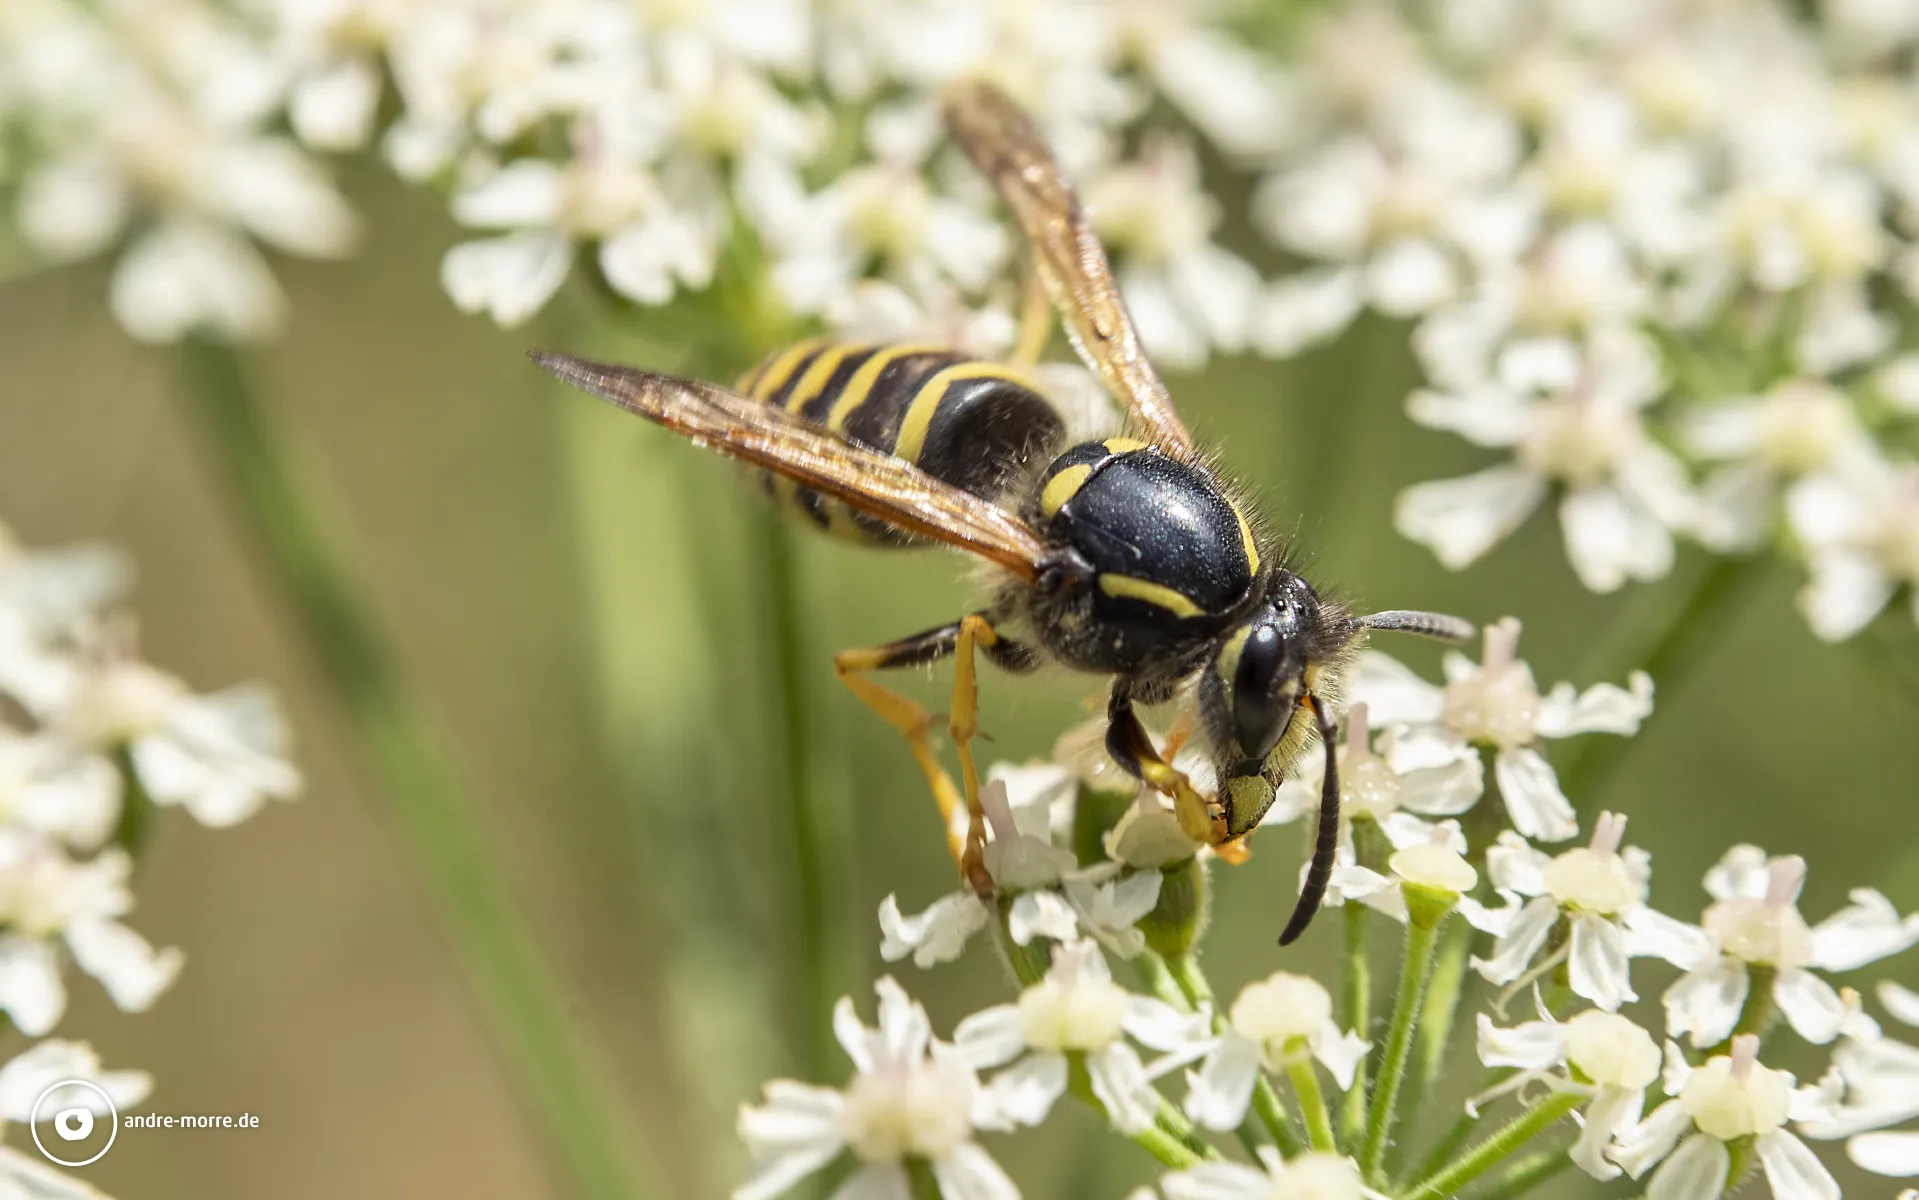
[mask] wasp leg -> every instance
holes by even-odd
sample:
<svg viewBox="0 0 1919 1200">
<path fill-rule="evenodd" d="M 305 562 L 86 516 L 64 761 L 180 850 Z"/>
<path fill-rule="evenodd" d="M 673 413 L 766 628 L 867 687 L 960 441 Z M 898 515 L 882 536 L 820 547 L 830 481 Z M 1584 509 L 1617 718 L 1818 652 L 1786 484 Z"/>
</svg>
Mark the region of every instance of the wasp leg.
<svg viewBox="0 0 1919 1200">
<path fill-rule="evenodd" d="M 1030 366 L 1038 362 L 1051 335 L 1054 312 L 1051 300 L 1037 270 L 1029 270 L 1022 293 L 1021 306 L 1016 338 L 1009 360 L 1012 364 Z"/>
<path fill-rule="evenodd" d="M 1109 755 L 1123 768 L 1156 789 L 1173 798 L 1175 813 L 1183 832 L 1194 841 L 1210 845 L 1224 841 L 1224 823 L 1213 818 L 1208 803 L 1195 790 L 1186 776 L 1163 759 L 1153 745 L 1133 706 L 1131 694 L 1123 682 L 1116 682 L 1109 701 L 1106 746 Z"/>
<path fill-rule="evenodd" d="M 971 649 L 977 642 L 997 665 L 1017 673 L 1038 666 L 1038 658 L 1027 647 L 999 636 L 983 614 L 973 614 L 958 621 L 876 647 L 844 651 L 835 656 L 835 672 L 845 686 L 904 736 L 933 794 L 952 855 L 969 885 L 984 893 L 993 888 L 979 853 L 984 841 L 982 814 L 978 802 L 977 778 L 967 741 L 976 733 L 976 688 Z M 955 742 L 960 744 L 963 773 L 968 785 L 963 796 L 939 761 L 930 744 L 931 715 L 919 703 L 870 679 L 869 671 L 933 664 L 962 650 L 950 726 Z M 964 836 L 956 831 L 956 815 L 964 804 L 969 821 Z M 969 623 L 977 623 L 969 637 Z"/>
</svg>

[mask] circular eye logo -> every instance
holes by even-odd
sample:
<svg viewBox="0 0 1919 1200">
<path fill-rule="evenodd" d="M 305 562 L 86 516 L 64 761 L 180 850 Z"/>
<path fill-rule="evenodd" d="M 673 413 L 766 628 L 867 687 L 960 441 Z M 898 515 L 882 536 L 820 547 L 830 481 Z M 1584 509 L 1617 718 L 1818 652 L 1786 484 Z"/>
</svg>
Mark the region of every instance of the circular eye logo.
<svg viewBox="0 0 1919 1200">
<path fill-rule="evenodd" d="M 119 1124 L 117 1109 L 105 1089 L 86 1079 L 67 1079 L 52 1084 L 37 1095 L 29 1117 L 29 1126 L 35 1144 L 47 1159 L 62 1166 L 79 1167 L 91 1164 L 105 1155 L 115 1140 Z M 105 1142 L 90 1154 L 88 1143 L 95 1131 L 96 1119 L 105 1125 Z M 42 1138 L 41 1125 L 43 1115 L 49 1119 L 56 1139 L 51 1146 Z"/>
</svg>

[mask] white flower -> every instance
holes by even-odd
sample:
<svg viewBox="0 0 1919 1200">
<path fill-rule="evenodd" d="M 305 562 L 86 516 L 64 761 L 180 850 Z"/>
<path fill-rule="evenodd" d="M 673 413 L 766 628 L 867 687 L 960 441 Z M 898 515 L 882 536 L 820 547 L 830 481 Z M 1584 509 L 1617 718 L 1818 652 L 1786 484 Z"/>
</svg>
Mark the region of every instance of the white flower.
<svg viewBox="0 0 1919 1200">
<path fill-rule="evenodd" d="M 1134 926 L 1156 906 L 1162 877 L 1158 870 L 1125 871 L 1119 862 L 1105 861 L 1081 870 L 1073 853 L 1052 841 L 1059 813 L 1069 813 L 1075 780 L 1063 767 L 1010 768 L 995 764 L 980 791 L 990 830 L 983 863 L 998 889 L 1012 898 L 1007 913 L 1007 930 L 1017 945 L 1028 945 L 1036 937 L 1072 942 L 1084 931 L 1126 958 L 1139 954 L 1145 936 Z M 913 917 L 902 916 L 896 898 L 889 895 L 880 908 L 883 958 L 894 962 L 911 954 L 920 967 L 957 958 L 971 935 L 985 928 L 992 919 L 990 906 L 966 889 L 939 899 L 926 911 Z"/>
<path fill-rule="evenodd" d="M 100 981 L 118 1006 L 127 1011 L 143 1011 L 172 983 L 184 960 L 178 948 L 158 951 L 117 920 L 134 905 L 127 885 L 133 863 L 124 851 L 113 847 L 82 863 L 47 841 L 18 829 L 0 829 L 0 922 L 7 932 L 0 934 L 0 1009 L 28 1036 L 40 1036 L 56 1025 L 67 1005 L 58 940 L 80 968 Z"/>
<path fill-rule="evenodd" d="M 1630 985 L 1629 959 L 1636 956 L 1659 957 L 1687 971 L 1701 966 L 1714 949 L 1704 931 L 1656 912 L 1645 903 L 1650 871 L 1650 855 L 1638 848 L 1621 849 L 1625 817 L 1605 812 L 1596 820 L 1590 845 L 1547 857 L 1510 832 L 1503 833 L 1487 855 L 1487 870 L 1495 888 L 1510 901 L 1507 909 L 1494 911 L 1467 900 L 1461 906 L 1474 925 L 1498 936 L 1490 959 L 1473 958 L 1472 966 L 1490 982 L 1507 985 L 1523 979 L 1554 930 L 1563 929 L 1561 947 L 1541 968 L 1565 961 L 1572 991 L 1610 1013 L 1637 997 Z M 1510 903 L 1517 896 L 1529 898 L 1514 912 Z"/>
<path fill-rule="evenodd" d="M 1429 737 L 1423 729 L 1402 725 L 1387 726 L 1374 749 L 1368 704 L 1361 698 L 1347 708 L 1344 723 L 1345 746 L 1339 761 L 1342 839 L 1350 841 L 1353 820 L 1375 821 L 1396 848 L 1428 840 L 1432 826 L 1428 818 L 1453 817 L 1470 810 L 1483 793 L 1484 769 L 1479 754 L 1465 741 Z M 1295 774 L 1283 783 L 1261 824 L 1285 824 L 1317 812 L 1324 773 L 1323 757 L 1316 754 L 1303 757 Z"/>
<path fill-rule="evenodd" d="M 909 1194 L 906 1159 L 929 1163 L 942 1195 L 969 1200 L 1017 1200 L 1018 1190 L 973 1137 L 981 1117 L 990 1117 L 973 1070 L 952 1047 L 934 1041 L 925 1011 L 888 977 L 876 984 L 879 1001 L 878 1028 L 861 1024 L 849 999 L 842 999 L 834 1012 L 834 1029 L 857 1074 L 838 1091 L 780 1079 L 767 1084 L 763 1106 L 742 1106 L 737 1127 L 754 1165 L 752 1177 L 733 1192 L 734 1200 L 769 1200 L 784 1193 L 849 1149 L 861 1165 L 841 1187 L 843 1195 L 903 1197 Z"/>
<path fill-rule="evenodd" d="M 1355 1032 L 1342 1032 L 1333 1021 L 1331 997 L 1320 983 L 1308 977 L 1280 972 L 1244 987 L 1229 1011 L 1227 1026 L 1208 1051 L 1199 1070 L 1188 1074 L 1189 1090 L 1183 1106 L 1197 1124 L 1221 1131 L 1236 1129 L 1243 1121 L 1261 1068 L 1280 1071 L 1315 1059 L 1329 1071 L 1342 1089 L 1349 1086 L 1370 1045 Z"/>
<path fill-rule="evenodd" d="M 1443 662 L 1448 684 L 1443 688 L 1428 683 L 1394 660 L 1373 651 L 1362 652 L 1350 683 L 1355 700 L 1367 703 L 1374 721 L 1422 726 L 1420 753 L 1440 756 L 1465 743 L 1495 747 L 1494 774 L 1506 809 L 1519 833 L 1535 840 L 1561 841 L 1576 835 L 1578 823 L 1549 762 L 1537 747 L 1537 740 L 1598 732 L 1631 735 L 1652 709 L 1652 680 L 1640 671 L 1629 679 L 1630 690 L 1605 683 L 1577 693 L 1570 683 L 1559 683 L 1543 696 L 1538 692 L 1529 667 L 1516 657 L 1520 623 L 1509 617 L 1487 628 L 1482 661 L 1477 667 L 1458 653 L 1449 653 Z"/>
<path fill-rule="evenodd" d="M 1056 945 L 1052 966 L 1042 981 L 1025 989 L 1016 1004 L 995 1006 L 963 1019 L 954 1032 L 954 1045 L 974 1068 L 983 1070 L 1012 1063 L 987 1082 L 988 1107 L 1014 1124 L 1039 1125 L 1068 1085 L 1069 1055 L 1081 1055 L 1092 1087 L 1116 1129 L 1129 1135 L 1152 1127 L 1163 1100 L 1151 1081 L 1166 1070 L 1196 1056 L 1209 1040 L 1210 1012 L 1185 1014 L 1160 1001 L 1129 993 L 1114 983 L 1097 945 L 1089 941 Z M 1123 1035 L 1169 1053 L 1169 1061 L 1149 1071 Z"/>
<path fill-rule="evenodd" d="M 1575 1164 L 1595 1178 L 1605 1180 L 1617 1177 L 1620 1169 L 1604 1156 L 1614 1136 L 1637 1125 L 1641 1115 L 1645 1089 L 1660 1077 L 1661 1052 L 1653 1038 L 1634 1022 L 1612 1013 L 1589 1009 L 1560 1024 L 1541 1006 L 1540 1020 L 1509 1028 L 1496 1027 L 1487 1015 L 1479 1013 L 1477 1050 L 1481 1061 L 1490 1068 L 1514 1068 L 1517 1072 L 1492 1091 L 1474 1099 L 1475 1106 L 1492 1097 L 1520 1089 L 1536 1081 L 1546 1081 L 1553 1089 L 1579 1092 L 1591 1098 L 1582 1105 L 1582 1133 L 1569 1152 Z"/>
<path fill-rule="evenodd" d="M 137 660 L 112 660 L 91 675 L 64 714 L 60 735 L 103 750 L 125 745 L 141 784 L 157 804 L 184 806 L 200 823 L 219 828 L 243 821 L 270 799 L 291 799 L 301 790 L 301 776 L 286 756 L 287 731 L 274 699 L 263 687 L 244 685 L 206 696 L 192 695 L 179 680 Z"/>
<path fill-rule="evenodd" d="M 1560 517 L 1569 557 L 1581 581 L 1593 591 L 1614 591 L 1628 579 L 1656 579 L 1669 571 L 1673 557 L 1672 530 L 1690 524 L 1692 504 L 1681 464 L 1644 432 L 1640 412 L 1665 388 L 1656 355 L 1643 336 L 1631 331 L 1601 329 L 1582 348 L 1558 336 L 1513 344 L 1500 355 L 1499 375 L 1458 393 L 1418 392 L 1408 402 L 1408 413 L 1419 423 L 1456 432 L 1486 446 L 1513 449 L 1516 459 L 1463 478 L 1416 485 L 1399 495 L 1395 519 L 1399 532 L 1430 547 L 1446 566 L 1459 569 L 1475 561 L 1515 529 L 1556 485 L 1561 488 Z"/>
<path fill-rule="evenodd" d="M 1733 1040 L 1731 1056 L 1716 1056 L 1694 1071 L 1675 1050 L 1669 1054 L 1665 1088 L 1677 1097 L 1661 1105 L 1635 1126 L 1620 1133 L 1607 1155 L 1636 1180 L 1658 1164 L 1647 1188 L 1647 1200 L 1717 1200 L 1730 1182 L 1731 1155 L 1727 1142 L 1753 1137 L 1768 1184 L 1777 1200 L 1839 1200 L 1839 1186 L 1803 1142 L 1784 1128 L 1788 1118 L 1816 1113 L 1820 1096 L 1812 1089 L 1795 1092 L 1793 1076 L 1758 1064 L 1759 1037 L 1745 1034 Z"/>
<path fill-rule="evenodd" d="M 1675 1035 L 1689 1034 L 1694 1047 L 1716 1046 L 1730 1036 L 1747 1003 L 1754 968 L 1763 968 L 1771 982 L 1771 998 L 1793 1029 L 1808 1041 L 1824 1045 L 1840 1033 L 1848 1016 L 1846 1006 L 1834 988 L 1812 972 L 1853 970 L 1919 943 L 1919 915 L 1902 919 L 1882 895 L 1867 888 L 1853 891 L 1851 905 L 1815 927 L 1809 927 L 1795 906 L 1806 868 L 1799 857 L 1768 858 L 1756 846 L 1734 846 L 1706 876 L 1706 887 L 1716 900 L 1701 921 L 1717 952 L 1670 987 L 1664 997 L 1669 1031 Z"/>
<path fill-rule="evenodd" d="M 1847 469 L 1809 477 L 1794 485 L 1787 496 L 1787 512 L 1794 533 L 1806 547 L 1811 578 L 1798 597 L 1800 607 L 1816 635 L 1830 641 L 1845 640 L 1860 631 L 1889 603 L 1900 586 L 1919 582 L 1919 465 L 1869 459 L 1847 463 Z M 1919 592 L 1915 592 L 1915 620 L 1919 620 Z"/>
<path fill-rule="evenodd" d="M 1260 1167 L 1231 1162 L 1207 1162 L 1162 1178 L 1160 1188 L 1168 1200 L 1276 1200 L 1383 1200 L 1382 1194 L 1364 1186 L 1357 1165 L 1350 1159 L 1328 1152 L 1308 1151 L 1286 1161 L 1270 1146 L 1259 1146 L 1257 1153 Z"/>
<path fill-rule="evenodd" d="M 1738 398 L 1688 409 L 1679 420 L 1679 432 L 1694 455 L 1723 464 L 1706 481 L 1701 490 L 1698 536 L 1711 548 L 1727 552 L 1757 549 L 1772 531 L 1782 484 L 1792 478 L 1819 472 L 1870 453 L 1870 443 L 1847 397 L 1820 380 L 1801 378 L 1778 383 L 1761 396 Z"/>
<path fill-rule="evenodd" d="M 1833 1070 L 1844 1083 L 1844 1101 L 1816 1118 L 1799 1122 L 1800 1132 L 1818 1139 L 1846 1138 L 1847 1155 L 1858 1165 L 1877 1174 L 1895 1177 L 1919 1176 L 1919 1131 L 1889 1129 L 1919 1116 L 1919 1048 L 1877 1034 L 1876 1030 L 1866 1029 L 1841 1041 L 1833 1056 Z M 1919 1024 L 1919 995 L 1892 982 L 1879 984 L 1880 999 L 1890 1014 L 1907 1024 Z"/>
<path fill-rule="evenodd" d="M 16 737 L 0 728 L 0 826 L 12 826 L 51 837 L 76 850 L 93 850 L 110 835 L 121 815 L 122 780 L 112 763 L 93 753 L 77 753 L 50 736 Z"/>
<path fill-rule="evenodd" d="M 1146 146 L 1137 163 L 1118 167 L 1091 182 L 1085 198 L 1098 230 L 1112 251 L 1122 255 L 1118 279 L 1145 347 L 1157 360 L 1177 370 L 1203 366 L 1211 347 L 1230 354 L 1245 348 L 1248 322 L 1261 286 L 1257 272 L 1240 258 L 1210 241 L 1219 214 L 1201 186 L 1196 156 L 1190 144 L 1163 138 Z"/>
<path fill-rule="evenodd" d="M 141 1101 L 151 1092 L 151 1077 L 142 1071 L 103 1071 L 96 1052 L 86 1043 L 50 1040 L 37 1043 L 0 1066 L 0 1123 L 27 1122 L 33 1115 L 34 1106 L 53 1084 L 74 1078 L 96 1083 L 122 1112 Z M 55 1170 L 41 1154 L 0 1146 L 0 1193 L 23 1200 L 106 1200 L 105 1195 L 76 1176 Z M 40 1107 L 40 1117 L 68 1108 L 82 1108 L 103 1119 L 110 1115 L 105 1103 L 90 1089 L 74 1087 L 54 1091 Z"/>
</svg>

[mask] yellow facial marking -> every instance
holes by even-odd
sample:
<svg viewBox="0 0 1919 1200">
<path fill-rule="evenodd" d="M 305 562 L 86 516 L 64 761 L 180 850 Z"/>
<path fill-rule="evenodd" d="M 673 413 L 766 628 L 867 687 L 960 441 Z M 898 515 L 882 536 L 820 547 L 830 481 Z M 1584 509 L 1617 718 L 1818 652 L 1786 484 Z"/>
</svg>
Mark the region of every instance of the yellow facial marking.
<svg viewBox="0 0 1919 1200">
<path fill-rule="evenodd" d="M 1140 600 L 1168 610 L 1181 618 L 1190 618 L 1202 615 L 1204 611 L 1188 597 L 1168 587 L 1135 577 L 1113 573 L 1103 573 L 1098 576 L 1101 590 L 1112 596 Z"/>
<path fill-rule="evenodd" d="M 1110 452 L 1116 455 L 1134 451 L 1144 450 L 1149 448 L 1146 443 L 1129 437 L 1113 437 L 1104 440 L 1102 444 Z"/>
<path fill-rule="evenodd" d="M 784 405 L 787 411 L 796 413 L 808 402 L 818 397 L 834 374 L 848 356 L 867 350 L 871 346 L 856 344 L 842 344 L 825 349 L 810 363 L 786 399 Z"/>
<path fill-rule="evenodd" d="M 1216 660 L 1217 672 L 1222 681 L 1230 687 L 1234 683 L 1243 650 L 1252 630 L 1252 625 L 1248 624 L 1238 629 L 1226 642 Z"/>
<path fill-rule="evenodd" d="M 888 366 L 903 358 L 921 354 L 937 353 L 949 348 L 938 344 L 903 343 L 880 349 L 870 356 L 851 376 L 835 401 L 826 419 L 827 428 L 836 432 L 842 431 L 846 420 L 867 400 L 879 377 Z"/>
<path fill-rule="evenodd" d="M 895 456 L 914 463 L 924 449 L 926 435 L 941 403 L 951 385 L 960 381 L 985 378 L 1000 378 L 1031 388 L 1024 374 L 1001 364 L 968 362 L 944 368 L 926 381 L 915 395 L 904 417 L 894 451 Z"/>
<path fill-rule="evenodd" d="M 1249 573 L 1256 575 L 1260 570 L 1261 560 L 1251 529 L 1244 515 L 1235 506 L 1235 513 L 1242 539 L 1243 546 L 1248 563 Z"/>
<path fill-rule="evenodd" d="M 780 388 L 804 360 L 819 351 L 825 344 L 824 338 L 803 340 L 787 348 L 763 364 L 763 368 L 756 368 L 742 384 L 746 395 L 755 400 L 764 401 Z"/>
<path fill-rule="evenodd" d="M 1054 516 L 1084 485 L 1092 473 L 1092 466 L 1088 464 L 1078 464 L 1064 469 L 1050 479 L 1043 488 L 1040 499 L 1041 513 L 1048 518 Z"/>
</svg>

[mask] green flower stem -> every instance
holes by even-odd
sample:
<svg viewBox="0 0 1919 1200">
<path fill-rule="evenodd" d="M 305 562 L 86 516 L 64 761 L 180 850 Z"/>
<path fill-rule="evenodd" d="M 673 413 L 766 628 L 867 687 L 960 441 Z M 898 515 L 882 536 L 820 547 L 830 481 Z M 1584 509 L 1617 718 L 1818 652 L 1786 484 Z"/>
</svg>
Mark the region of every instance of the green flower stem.
<svg viewBox="0 0 1919 1200">
<path fill-rule="evenodd" d="M 943 1194 L 932 1166 L 928 1161 L 918 1158 L 908 1158 L 905 1162 L 910 1194 L 913 1200 L 943 1200 Z"/>
<path fill-rule="evenodd" d="M 1582 678 L 1616 680 L 1635 668 L 1645 670 L 1658 686 L 1661 704 L 1669 704 L 1680 692 L 1692 671 L 1704 661 L 1719 635 L 1731 625 L 1731 617 L 1766 575 L 1766 557 L 1715 557 L 1685 585 L 1664 590 L 1665 609 L 1653 623 L 1654 629 L 1627 655 L 1587 663 Z M 1597 811 L 1612 778 L 1632 744 L 1632 739 L 1613 736 L 1586 736 L 1573 745 L 1558 775 L 1563 790 L 1584 817 Z"/>
<path fill-rule="evenodd" d="M 1191 1010 L 1191 1002 L 1173 977 L 1164 959 L 1149 949 L 1142 951 L 1131 961 L 1142 984 L 1158 999 L 1176 1008 Z"/>
<path fill-rule="evenodd" d="M 613 1198 L 669 1194 L 652 1163 L 645 1163 L 637 1129 L 602 1070 L 600 1056 L 586 1045 L 571 1003 L 554 977 L 429 720 L 376 632 L 371 612 L 328 522 L 336 504 L 248 384 L 240 359 L 230 347 L 196 340 L 181 349 L 182 392 L 201 428 L 205 451 L 229 492 L 233 517 L 244 524 L 260 560 L 288 603 L 297 630 L 338 706 L 374 793 L 379 797 L 464 970 L 523 1106 L 568 1194 Z"/>
<path fill-rule="evenodd" d="M 1154 1128 L 1126 1136 L 1164 1165 L 1176 1169 L 1187 1169 L 1208 1158 L 1217 1157 L 1184 1119 L 1169 1105 L 1163 1104 Z M 1102 1116 L 1110 1116 L 1095 1093 L 1081 1053 L 1072 1053 L 1068 1055 L 1069 1071 L 1069 1089 L 1076 1098 Z M 1175 1128 L 1183 1126 L 1186 1136 L 1171 1132 L 1159 1122 L 1172 1122 Z"/>
<path fill-rule="evenodd" d="M 122 802 L 120 816 L 109 843 L 121 847 L 137 865 L 141 861 L 155 831 L 156 805 L 134 767 L 129 745 L 123 743 L 113 749 L 111 757 L 122 782 Z"/>
<path fill-rule="evenodd" d="M 1342 907 L 1347 961 L 1340 994 L 1340 1020 L 1344 1027 L 1370 1039 L 1371 1030 L 1370 910 L 1358 903 L 1347 903 Z M 1342 1144 L 1358 1146 L 1363 1136 L 1369 1087 L 1370 1055 L 1360 1058 L 1351 1087 L 1346 1090 L 1341 1103 L 1340 1130 Z M 1355 821 L 1351 827 L 1357 865 L 1377 869 L 1384 861 L 1383 836 L 1373 821 Z"/>
<path fill-rule="evenodd" d="M 1304 1149 L 1304 1143 L 1268 1077 L 1261 1071 L 1256 1078 L 1252 1104 L 1253 1113 L 1285 1157 L 1291 1157 Z M 1165 960 L 1166 968 L 1191 1007 L 1196 1010 L 1203 1004 L 1212 1006 L 1214 1030 L 1223 1030 L 1226 1025 L 1225 1015 L 1215 1001 L 1210 984 L 1193 955 L 1182 955 Z"/>
<path fill-rule="evenodd" d="M 1463 993 L 1473 929 L 1465 920 L 1447 923 L 1440 941 L 1430 982 L 1420 1016 L 1417 1043 L 1413 1066 L 1413 1095 L 1428 1096 L 1439 1078 L 1449 1045 L 1459 1004 Z M 1398 1170 L 1398 1154 L 1404 1145 L 1396 1144 L 1388 1150 L 1394 1173 Z"/>
<path fill-rule="evenodd" d="M 1415 920 L 1408 920 L 1405 952 L 1383 1059 L 1369 1108 L 1360 1165 L 1367 1178 L 1377 1184 L 1395 1119 L 1399 1092 L 1404 1076 L 1437 941 L 1438 925 Z"/>
<path fill-rule="evenodd" d="M 1562 1148 L 1540 1151 L 1521 1159 L 1512 1167 L 1487 1186 L 1475 1194 L 1475 1200 L 1512 1200 L 1569 1168 L 1573 1164 L 1566 1149 Z"/>
<path fill-rule="evenodd" d="M 1481 1122 L 1482 1116 L 1467 1112 L 1462 1105 L 1460 1113 L 1413 1170 L 1404 1177 L 1407 1181 L 1423 1179 L 1437 1172 L 1457 1153 Z M 1488 1071 L 1475 1094 L 1489 1090 L 1510 1075 L 1510 1070 Z"/>
<path fill-rule="evenodd" d="M 1405 1193 L 1404 1200 L 1447 1200 L 1480 1176 L 1509 1157 L 1529 1141 L 1571 1112 L 1588 1097 L 1579 1094 L 1562 1092 L 1554 1094 L 1521 1115 L 1441 1171 L 1432 1175 Z"/>
<path fill-rule="evenodd" d="M 1330 1113 L 1319 1085 L 1313 1063 L 1309 1055 L 1301 1054 L 1288 1059 L 1287 1072 L 1300 1102 L 1311 1148 L 1320 1151 L 1335 1151 L 1337 1147 L 1332 1128 Z"/>
<path fill-rule="evenodd" d="M 792 531 L 775 511 L 762 514 L 767 578 L 763 601 L 771 646 L 771 670 L 783 760 L 785 843 L 790 846 L 797 943 L 792 961 L 799 977 L 799 1003 L 794 1007 L 793 1044 L 801 1049 L 808 1078 L 828 1078 L 838 1057 L 830 1015 L 837 997 L 849 989 L 855 972 L 850 939 L 839 915 L 848 911 L 841 894 L 852 869 L 847 855 L 853 822 L 843 789 L 819 786 L 820 758 L 825 748 L 817 705 L 810 695 L 805 672 L 807 645 Z"/>
</svg>

